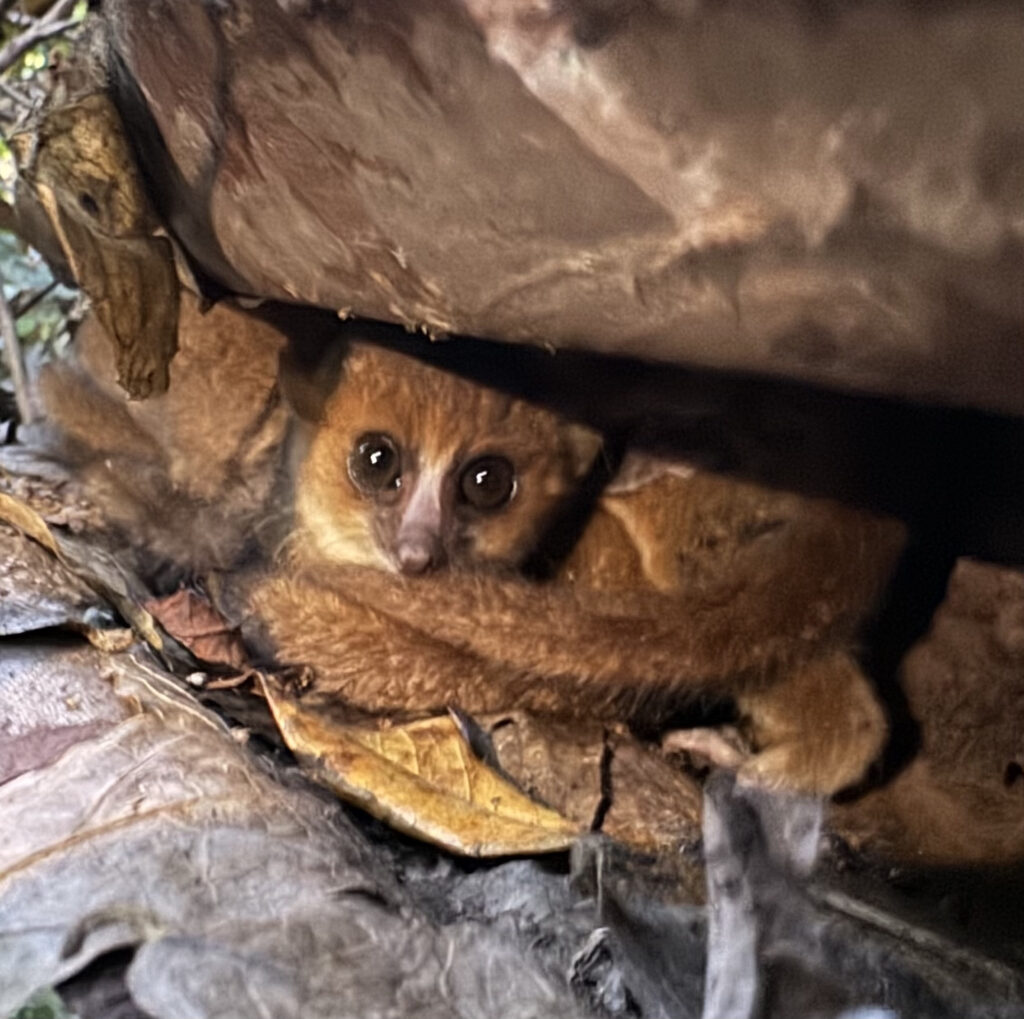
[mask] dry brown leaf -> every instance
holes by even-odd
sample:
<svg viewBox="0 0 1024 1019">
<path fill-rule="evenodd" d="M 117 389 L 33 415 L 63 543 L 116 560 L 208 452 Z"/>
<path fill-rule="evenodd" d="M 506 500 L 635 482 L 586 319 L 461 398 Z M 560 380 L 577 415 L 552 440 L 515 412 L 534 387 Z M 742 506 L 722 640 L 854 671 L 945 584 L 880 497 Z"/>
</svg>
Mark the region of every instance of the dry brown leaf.
<svg viewBox="0 0 1024 1019">
<path fill-rule="evenodd" d="M 536 868 L 516 862 L 498 899 L 503 913 L 493 922 L 455 913 L 439 924 L 401 887 L 397 864 L 343 817 L 343 811 L 267 758 L 259 760 L 212 713 L 199 706 L 175 678 L 127 655 L 109 658 L 84 645 L 59 648 L 21 644 L 3 656 L 0 717 L 10 722 L 0 747 L 0 815 L 0 1016 L 14 1015 L 37 988 L 61 983 L 110 950 L 130 948 L 130 1014 L 170 1019 L 253 1015 L 252 1002 L 265 1004 L 264 1015 L 326 1019 L 341 1015 L 407 1017 L 472 1016 L 476 1019 L 536 1019 L 591 1015 L 575 1006 L 567 981 L 533 947 L 537 921 L 519 931 L 512 921 L 525 913 L 522 902 L 543 900 L 552 920 L 540 922 L 574 947 L 588 932 L 589 920 L 567 923 L 554 913 L 570 900 L 562 879 L 551 881 Z M 77 1013 L 110 1016 L 114 1009 L 98 1006 Z M 448 896 L 449 879 L 437 892 Z"/>
<path fill-rule="evenodd" d="M 12 778 L 56 759 L 69 746 L 93 734 L 102 732 L 134 712 L 130 703 L 116 697 L 110 684 L 104 677 L 108 673 L 106 658 L 84 643 L 64 644 L 26 639 L 4 643 L 0 673 L 0 716 L 3 720 L 3 735 L 0 739 L 0 788 Z M 10 841 L 16 834 L 5 828 L 5 835 Z"/>
<path fill-rule="evenodd" d="M 271 681 L 263 680 L 263 689 L 285 742 L 316 777 L 342 797 L 403 832 L 462 855 L 480 857 L 543 853 L 567 849 L 581 832 L 580 826 L 526 796 L 473 754 L 455 721 L 444 716 L 402 725 L 376 728 L 339 725 L 309 710 Z"/>
<path fill-rule="evenodd" d="M 578 722 L 571 725 L 556 721 L 541 719 L 519 711 L 477 719 L 489 736 L 500 765 L 523 789 L 589 829 L 597 820 L 604 801 L 602 769 L 605 763 L 606 745 L 605 727 L 599 722 Z"/>
<path fill-rule="evenodd" d="M 611 793 L 611 802 L 601 828 L 605 833 L 632 846 L 650 851 L 677 850 L 683 845 L 696 845 L 701 838 L 702 793 L 700 784 L 665 757 L 660 750 L 641 743 L 629 735 L 616 733 L 610 739 L 609 786 Z"/>
<path fill-rule="evenodd" d="M 682 845 L 697 843 L 701 833 L 701 792 L 699 784 L 657 750 L 642 743 L 627 732 L 609 731 L 599 723 L 566 723 L 532 717 L 525 712 L 513 712 L 477 720 L 489 734 L 500 765 L 520 786 L 584 826 L 592 827 L 634 848 L 645 851 L 676 850 Z"/>
<path fill-rule="evenodd" d="M 209 601 L 193 591 L 184 588 L 167 597 L 150 599 L 143 603 L 143 608 L 153 616 L 169 634 L 186 646 L 198 658 L 206 662 L 241 669 L 247 665 L 247 656 L 239 632 L 230 626 Z"/>
<path fill-rule="evenodd" d="M 51 222 L 78 281 L 91 299 L 94 309 L 115 342 L 119 384 L 135 399 L 167 390 L 168 367 L 177 348 L 178 284 L 171 244 L 165 237 L 154 236 L 161 226 L 150 204 L 115 106 L 103 91 L 94 91 L 55 103 L 31 129 L 18 132 L 12 140 L 21 176 L 30 183 Z"/>
</svg>

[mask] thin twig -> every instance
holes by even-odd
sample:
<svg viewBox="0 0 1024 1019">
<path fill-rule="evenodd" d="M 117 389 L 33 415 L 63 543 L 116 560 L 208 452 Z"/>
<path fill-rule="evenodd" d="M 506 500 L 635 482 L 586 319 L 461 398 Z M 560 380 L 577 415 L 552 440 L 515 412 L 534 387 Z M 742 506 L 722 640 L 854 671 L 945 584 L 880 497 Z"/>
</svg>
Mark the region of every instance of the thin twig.
<svg viewBox="0 0 1024 1019">
<path fill-rule="evenodd" d="M 34 307 L 54 290 L 58 285 L 58 280 L 52 280 L 50 283 L 35 293 L 29 296 L 23 301 L 19 300 L 15 300 L 11 306 L 13 315 L 17 319 L 24 315 Z"/>
<path fill-rule="evenodd" d="M 1008 990 L 1018 987 L 1020 978 L 1014 969 L 969 947 L 956 944 L 941 935 L 837 889 L 815 889 L 814 898 L 835 910 L 904 944 L 909 944 L 949 966 L 956 965 L 970 972 L 982 975 L 992 985 Z"/>
<path fill-rule="evenodd" d="M 15 87 L 2 77 L 0 77 L 0 90 L 17 104 L 30 109 L 34 108 L 35 102 L 32 98 Z"/>
<path fill-rule="evenodd" d="M 10 40 L 0 51 L 0 72 L 5 71 L 20 59 L 24 54 L 42 41 L 61 34 L 79 23 L 76 19 L 67 16 L 73 13 L 76 0 L 60 0 L 49 11 L 32 26 Z"/>
<path fill-rule="evenodd" d="M 0 276 L 0 339 L 2 339 L 4 356 L 12 380 L 17 408 L 22 424 L 30 424 L 33 417 L 28 390 L 27 377 L 20 342 L 17 335 L 16 322 L 10 306 L 3 292 L 3 280 Z"/>
<path fill-rule="evenodd" d="M 27 30 L 16 37 L 0 50 L 0 72 L 4 71 L 15 64 L 25 53 L 43 41 L 62 34 L 78 25 L 79 21 L 75 19 L 67 19 L 44 26 L 40 22 L 33 29 Z"/>
<path fill-rule="evenodd" d="M 3 12 L 3 16 L 13 26 L 21 28 L 28 27 L 34 24 L 36 19 L 30 15 L 17 10 L 8 10 Z"/>
<path fill-rule="evenodd" d="M 51 24 L 55 22 L 70 18 L 77 4 L 77 0 L 59 0 L 38 19 L 39 25 Z"/>
</svg>

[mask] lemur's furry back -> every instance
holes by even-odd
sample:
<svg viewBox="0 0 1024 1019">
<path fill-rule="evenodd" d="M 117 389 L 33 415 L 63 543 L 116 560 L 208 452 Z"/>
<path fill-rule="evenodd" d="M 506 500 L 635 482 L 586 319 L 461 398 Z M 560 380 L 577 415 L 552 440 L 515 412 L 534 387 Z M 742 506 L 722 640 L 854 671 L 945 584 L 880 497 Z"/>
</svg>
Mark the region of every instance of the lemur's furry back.
<svg viewBox="0 0 1024 1019">
<path fill-rule="evenodd" d="M 290 508 L 283 473 L 289 416 L 278 386 L 278 357 L 285 340 L 275 329 L 229 306 L 220 304 L 201 316 L 193 297 L 183 294 L 179 330 L 179 350 L 170 367 L 171 384 L 166 394 L 140 402 L 129 402 L 116 383 L 110 340 L 95 317 L 86 318 L 76 333 L 72 359 L 47 365 L 40 374 L 37 391 L 45 413 L 45 438 L 60 458 L 74 467 L 89 497 L 131 545 L 141 551 L 138 560 L 145 572 L 169 572 L 172 577 L 228 568 L 258 547 L 271 548 L 286 528 Z"/>
<path fill-rule="evenodd" d="M 314 666 L 320 692 L 367 711 L 439 712 L 452 702 L 477 713 L 518 707 L 566 718 L 625 719 L 654 729 L 694 695 L 735 699 L 759 751 L 751 768 L 772 782 L 829 792 L 859 779 L 882 746 L 886 724 L 873 692 L 850 653 L 857 629 L 876 604 L 903 542 L 901 525 L 830 501 L 777 492 L 673 464 L 630 459 L 597 502 L 570 555 L 549 583 L 533 583 L 515 573 L 536 552 L 552 518 L 573 495 L 601 447 L 597 435 L 557 415 L 392 351 L 356 344 L 314 418 L 307 454 L 296 477 L 295 522 L 289 565 L 256 590 L 253 600 L 269 646 L 279 659 Z"/>
<path fill-rule="evenodd" d="M 875 605 L 903 542 L 901 526 L 832 501 L 772 491 L 672 464 L 649 463 L 623 471 L 599 498 L 574 547 L 549 583 L 530 582 L 520 573 L 599 456 L 600 437 L 558 415 L 398 353 L 360 342 L 358 326 L 340 330 L 350 341 L 341 371 L 293 388 L 307 418 L 290 494 L 280 495 L 289 415 L 279 401 L 275 371 L 281 336 L 225 307 L 202 317 L 186 306 L 169 394 L 145 405 L 127 405 L 95 364 L 102 338 L 84 334 L 79 368 L 54 368 L 43 382 L 45 400 L 109 515 L 185 572 L 231 566 L 254 540 L 273 547 L 293 506 L 282 553 L 247 593 L 262 648 L 280 662 L 313 666 L 318 694 L 369 712 L 435 713 L 454 703 L 472 712 L 523 708 L 565 718 L 623 719 L 654 730 L 694 696 L 734 699 L 756 750 L 749 769 L 766 782 L 829 793 L 859 779 L 880 750 L 886 731 L 884 713 L 850 652 L 858 627 Z"/>
</svg>

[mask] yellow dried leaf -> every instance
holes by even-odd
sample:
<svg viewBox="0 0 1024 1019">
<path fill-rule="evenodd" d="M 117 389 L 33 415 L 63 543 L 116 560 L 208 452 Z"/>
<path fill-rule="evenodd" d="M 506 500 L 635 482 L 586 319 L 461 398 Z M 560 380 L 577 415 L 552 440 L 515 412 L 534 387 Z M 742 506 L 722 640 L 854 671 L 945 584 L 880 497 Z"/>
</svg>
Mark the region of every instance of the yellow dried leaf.
<svg viewBox="0 0 1024 1019">
<path fill-rule="evenodd" d="M 60 552 L 56 542 L 47 525 L 39 514 L 24 502 L 4 493 L 0 493 L 0 518 L 7 522 L 59 558 Z"/>
<path fill-rule="evenodd" d="M 479 857 L 543 853 L 567 849 L 580 833 L 580 826 L 531 799 L 474 755 L 452 718 L 441 717 L 384 728 L 340 725 L 318 715 L 266 679 L 263 688 L 284 741 L 314 776 L 344 798 L 400 831 L 463 855 Z"/>
</svg>

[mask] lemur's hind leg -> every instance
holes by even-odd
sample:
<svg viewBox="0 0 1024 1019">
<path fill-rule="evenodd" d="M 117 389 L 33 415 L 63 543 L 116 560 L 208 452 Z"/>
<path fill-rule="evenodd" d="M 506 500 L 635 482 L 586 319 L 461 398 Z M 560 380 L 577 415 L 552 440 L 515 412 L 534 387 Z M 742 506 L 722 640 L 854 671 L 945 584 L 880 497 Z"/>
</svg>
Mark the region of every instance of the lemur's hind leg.
<svg viewBox="0 0 1024 1019">
<path fill-rule="evenodd" d="M 881 754 L 887 735 L 887 720 L 870 682 L 849 653 L 834 651 L 811 659 L 765 687 L 737 695 L 744 739 L 740 740 L 734 730 L 691 729 L 672 732 L 662 742 L 666 750 L 687 750 L 701 754 L 720 766 L 737 771 L 740 780 L 769 788 L 825 795 L 830 795 L 859 782 Z"/>
</svg>

